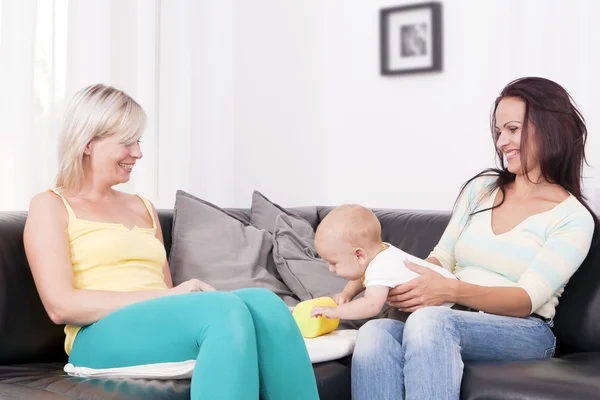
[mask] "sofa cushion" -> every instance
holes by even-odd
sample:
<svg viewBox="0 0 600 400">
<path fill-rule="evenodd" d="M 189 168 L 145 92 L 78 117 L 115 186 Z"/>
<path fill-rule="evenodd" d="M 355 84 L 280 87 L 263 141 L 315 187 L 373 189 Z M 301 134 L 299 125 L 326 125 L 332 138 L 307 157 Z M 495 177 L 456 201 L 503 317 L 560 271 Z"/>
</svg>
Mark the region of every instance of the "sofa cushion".
<svg viewBox="0 0 600 400">
<path fill-rule="evenodd" d="M 273 202 L 261 193 L 255 190 L 252 195 L 251 214 L 251 224 L 258 229 L 263 229 L 273 234 L 277 217 L 282 214 L 288 216 L 292 224 L 302 237 L 314 237 L 314 230 L 316 229 L 317 213 L 316 207 L 306 207 L 302 210 L 298 210 L 298 212 L 292 210 L 288 210 Z M 267 270 L 278 279 L 284 281 L 276 265 L 272 250 L 267 259 Z M 314 227 L 309 220 L 315 223 Z"/>
<path fill-rule="evenodd" d="M 600 353 L 589 353 L 585 354 L 573 354 L 565 357 L 531 361 L 496 363 L 482 363 L 466 362 L 461 390 L 461 400 L 498 400 L 502 399 L 527 400 L 546 400 L 597 399 L 600 392 L 600 382 L 598 378 L 600 369 Z"/>
<path fill-rule="evenodd" d="M 290 216 L 296 219 L 302 219 L 309 223 L 306 225 L 309 230 L 308 234 L 316 229 L 317 217 L 317 207 L 305 207 L 293 209 L 286 209 L 275 203 L 270 200 L 260 192 L 255 190 L 252 195 L 251 214 L 251 224 L 258 229 L 264 229 L 271 233 L 274 231 L 276 219 L 278 215 L 282 214 Z M 298 226 L 298 229 L 302 229 L 302 226 Z M 306 232 L 300 232 L 303 234 Z"/>
<path fill-rule="evenodd" d="M 273 256 L 279 273 L 286 284 L 301 301 L 326 296 L 330 297 L 342 290 L 348 282 L 348 279 L 336 275 L 329 271 L 328 264 L 318 256 L 314 246 L 314 232 L 308 230 L 308 223 L 293 217 L 282 214 L 277 217 L 273 233 L 274 241 Z"/>
<path fill-rule="evenodd" d="M 93 400 L 103 399 L 122 400 L 181 400 L 190 398 L 190 380 L 185 379 L 175 380 L 123 379 L 94 379 L 78 378 L 69 376 L 62 370 L 63 364 L 56 363 L 52 364 L 29 364 L 9 366 L 0 366 L 0 399 L 29 399 L 52 400 L 66 399 Z M 320 400 L 350 400 L 350 371 L 348 366 L 336 361 L 313 364 Z"/>
<path fill-rule="evenodd" d="M 292 293 L 289 289 L 266 270 L 267 257 L 271 249 L 272 243 L 269 232 L 255 228 L 237 216 L 181 190 L 176 195 L 171 249 L 169 260 L 174 284 L 177 285 L 189 279 L 195 278 L 205 281 L 219 290 L 228 291 L 250 287 L 261 287 L 269 289 L 284 299 L 292 298 Z"/>
<path fill-rule="evenodd" d="M 71 398 L 65 395 L 62 395 L 41 389 L 37 389 L 11 384 L 6 384 L 0 383 L 0 398 L 8 400 L 28 399 L 43 400 L 70 400 Z"/>
<path fill-rule="evenodd" d="M 93 399 L 134 400 L 142 399 L 153 400 L 189 400 L 189 391 L 190 381 L 185 379 L 179 380 L 122 379 L 88 379 L 68 376 L 62 369 L 64 364 L 52 363 L 50 364 L 28 364 L 9 366 L 0 366 L 0 383 L 7 392 L 19 394 L 26 390 L 30 392 L 31 397 L 0 397 L 0 398 L 27 399 L 72 399 L 89 400 Z M 52 395 L 53 394 L 57 397 L 46 397 Z"/>
<path fill-rule="evenodd" d="M 327 362 L 314 365 L 314 368 L 320 400 L 351 400 L 351 375 L 349 367 L 340 362 Z"/>
</svg>

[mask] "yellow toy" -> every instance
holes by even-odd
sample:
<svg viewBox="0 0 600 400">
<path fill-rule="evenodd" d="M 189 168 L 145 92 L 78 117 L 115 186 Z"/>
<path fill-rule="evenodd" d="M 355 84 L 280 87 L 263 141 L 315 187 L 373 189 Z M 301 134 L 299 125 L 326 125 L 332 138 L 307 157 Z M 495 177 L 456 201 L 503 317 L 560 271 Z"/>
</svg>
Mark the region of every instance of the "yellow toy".
<svg viewBox="0 0 600 400">
<path fill-rule="evenodd" d="M 324 316 L 311 317 L 311 311 L 314 306 L 338 306 L 333 299 L 328 297 L 321 297 L 301 302 L 293 309 L 293 316 L 300 329 L 302 335 L 306 338 L 314 338 L 334 331 L 339 325 L 341 319 L 331 319 Z"/>
</svg>

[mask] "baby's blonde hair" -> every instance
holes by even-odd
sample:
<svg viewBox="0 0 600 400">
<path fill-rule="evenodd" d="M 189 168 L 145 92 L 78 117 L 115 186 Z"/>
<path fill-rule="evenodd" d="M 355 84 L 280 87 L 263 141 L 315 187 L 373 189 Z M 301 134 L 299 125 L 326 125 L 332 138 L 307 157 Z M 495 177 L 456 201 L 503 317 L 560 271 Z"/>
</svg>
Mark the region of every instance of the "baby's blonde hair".
<svg viewBox="0 0 600 400">
<path fill-rule="evenodd" d="M 334 209 L 323 219 L 319 225 L 315 234 L 315 240 L 324 235 L 332 235 L 337 238 L 343 240 L 356 247 L 362 247 L 381 243 L 381 225 L 378 219 L 373 212 L 364 206 L 353 204 L 345 204 Z"/>
<path fill-rule="evenodd" d="M 59 135 L 58 160 L 58 171 L 55 184 L 57 188 L 76 190 L 80 189 L 84 182 L 83 160 L 85 148 L 92 140 L 106 137 L 113 134 L 117 134 L 120 142 L 128 145 L 139 139 L 145 129 L 147 117 L 140 105 L 124 92 L 113 87 L 102 84 L 96 84 L 84 88 L 75 94 L 67 109 Z"/>
</svg>

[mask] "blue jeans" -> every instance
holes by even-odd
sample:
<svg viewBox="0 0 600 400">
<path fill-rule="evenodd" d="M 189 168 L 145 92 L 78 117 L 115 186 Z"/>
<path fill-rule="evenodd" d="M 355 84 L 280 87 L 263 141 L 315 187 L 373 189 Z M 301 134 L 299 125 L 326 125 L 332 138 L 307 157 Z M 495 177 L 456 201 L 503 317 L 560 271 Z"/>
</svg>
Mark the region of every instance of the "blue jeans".
<svg viewBox="0 0 600 400">
<path fill-rule="evenodd" d="M 388 319 L 372 320 L 360 328 L 352 361 L 352 400 L 380 399 L 435 400 L 459 399 L 463 368 L 463 361 L 504 361 L 548 358 L 554 355 L 556 340 L 548 324 L 536 317 L 519 318 L 456 310 L 441 306 L 422 308 L 411 314 L 405 322 Z"/>
</svg>

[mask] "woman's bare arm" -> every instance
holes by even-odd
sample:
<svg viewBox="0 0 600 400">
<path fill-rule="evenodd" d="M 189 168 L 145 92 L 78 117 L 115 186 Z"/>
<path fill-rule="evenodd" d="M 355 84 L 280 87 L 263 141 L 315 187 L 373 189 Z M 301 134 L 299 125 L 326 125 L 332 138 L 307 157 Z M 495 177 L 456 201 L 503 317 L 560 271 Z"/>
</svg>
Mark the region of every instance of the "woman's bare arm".
<svg viewBox="0 0 600 400">
<path fill-rule="evenodd" d="M 430 269 L 411 263 L 407 263 L 407 267 L 418 273 L 419 277 L 398 286 L 390 290 L 388 298 L 390 305 L 411 313 L 421 307 L 430 306 L 437 306 L 447 302 L 456 303 L 489 313 L 511 316 L 523 317 L 531 314 L 532 304 L 526 291 L 518 287 L 490 287 L 471 284 L 458 280 L 449 279 Z"/>
<path fill-rule="evenodd" d="M 74 288 L 74 280 L 71 261 L 67 228 L 68 222 L 68 215 L 61 199 L 51 192 L 45 192 L 37 195 L 32 199 L 24 231 L 24 242 L 26 254 L 39 295 L 48 314 L 52 321 L 58 324 L 86 325 L 95 322 L 111 312 L 130 304 L 175 293 L 166 290 L 127 292 L 121 292 L 86 290 L 79 290 Z"/>
<path fill-rule="evenodd" d="M 524 289 L 519 287 L 490 287 L 471 284 L 457 280 L 451 282 L 454 288 L 453 294 L 449 300 L 456 303 L 489 313 L 501 315 L 520 317 L 527 317 L 532 311 L 532 303 L 530 297 Z"/>
</svg>

